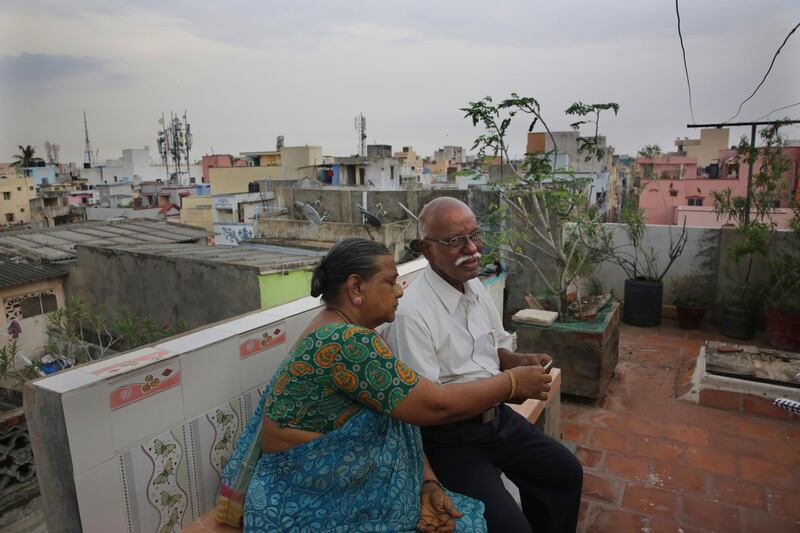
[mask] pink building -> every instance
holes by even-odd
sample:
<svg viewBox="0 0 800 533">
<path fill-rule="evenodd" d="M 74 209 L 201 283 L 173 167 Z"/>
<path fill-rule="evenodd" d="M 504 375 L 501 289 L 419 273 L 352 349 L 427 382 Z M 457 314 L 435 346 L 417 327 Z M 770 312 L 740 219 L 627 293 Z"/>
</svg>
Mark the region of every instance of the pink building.
<svg viewBox="0 0 800 533">
<path fill-rule="evenodd" d="M 211 155 L 204 155 L 202 159 L 202 183 L 209 183 L 209 168 L 215 168 L 245 167 L 250 165 L 248 159 L 235 158 L 234 156 L 227 154 L 215 154 Z"/>
<path fill-rule="evenodd" d="M 738 163 L 735 149 L 719 150 L 719 161 L 705 167 L 698 167 L 696 157 L 683 155 L 661 155 L 653 158 L 637 157 L 636 164 L 640 177 L 639 206 L 644 209 L 647 224 L 682 224 L 685 218 L 688 225 L 703 226 L 721 226 L 728 222 L 723 220 L 717 221 L 713 211 L 713 192 L 730 188 L 735 196 L 746 196 L 748 165 Z M 790 159 L 789 169 L 785 174 L 785 194 L 777 207 L 786 208 L 792 198 L 798 198 L 798 186 L 800 182 L 800 146 L 784 147 L 784 152 Z M 792 214 L 786 209 L 778 209 L 774 215 L 779 227 L 787 227 Z M 761 163 L 761 158 L 754 164 L 754 172 L 758 173 Z"/>
</svg>

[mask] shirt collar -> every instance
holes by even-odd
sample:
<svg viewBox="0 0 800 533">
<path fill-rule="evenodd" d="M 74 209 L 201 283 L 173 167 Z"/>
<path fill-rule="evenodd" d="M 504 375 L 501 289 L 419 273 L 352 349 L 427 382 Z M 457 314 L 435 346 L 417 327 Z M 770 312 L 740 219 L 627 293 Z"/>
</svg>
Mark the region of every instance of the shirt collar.
<svg viewBox="0 0 800 533">
<path fill-rule="evenodd" d="M 463 294 L 448 283 L 432 269 L 429 263 L 424 273 L 425 279 L 433 291 L 452 315 L 463 297 L 470 301 L 477 301 L 477 296 L 470 284 L 471 280 L 464 283 L 465 292 Z"/>
</svg>

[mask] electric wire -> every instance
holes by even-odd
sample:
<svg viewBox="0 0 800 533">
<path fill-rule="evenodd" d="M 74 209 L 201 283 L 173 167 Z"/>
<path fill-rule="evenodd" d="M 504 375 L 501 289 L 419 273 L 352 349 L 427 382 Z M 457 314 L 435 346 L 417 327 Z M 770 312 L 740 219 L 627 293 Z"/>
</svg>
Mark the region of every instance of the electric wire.
<svg viewBox="0 0 800 533">
<path fill-rule="evenodd" d="M 775 109 L 767 113 L 756 119 L 755 120 L 756 122 L 761 120 L 762 119 L 767 117 L 773 113 L 786 109 L 800 105 L 800 101 L 796 103 L 792 104 Z"/>
<path fill-rule="evenodd" d="M 679 10 L 679 0 L 675 0 L 675 5 L 677 20 L 677 29 L 683 56 L 683 62 L 687 84 L 689 101 L 690 113 L 692 122 L 695 123 L 694 113 L 693 112 L 692 93 L 686 58 L 686 54 L 681 29 L 681 20 Z"/>
<path fill-rule="evenodd" d="M 729 122 L 736 118 L 740 113 L 744 104 L 753 97 L 764 83 L 770 73 L 779 54 L 786 43 L 791 36 L 800 26 L 800 22 L 791 29 L 774 55 L 767 71 L 761 81 L 755 89 L 740 105 L 735 115 L 728 119 Z"/>
</svg>

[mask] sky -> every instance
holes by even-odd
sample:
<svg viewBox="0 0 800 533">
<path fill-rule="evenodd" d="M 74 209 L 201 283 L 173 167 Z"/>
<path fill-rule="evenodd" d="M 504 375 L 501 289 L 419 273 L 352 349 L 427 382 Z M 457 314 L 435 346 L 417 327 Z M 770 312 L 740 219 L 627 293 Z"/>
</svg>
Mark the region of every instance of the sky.
<svg viewBox="0 0 800 533">
<path fill-rule="evenodd" d="M 601 115 L 600 130 L 619 153 L 634 153 L 643 145 L 657 143 L 669 151 L 677 137 L 697 137 L 700 132 L 686 128 L 687 123 L 726 122 L 762 79 L 776 50 L 800 17 L 798 0 L 682 0 L 680 10 L 694 112 L 692 121 L 673 0 L 493 0 L 388 1 L 378 0 L 213 1 L 209 0 L 0 0 L 0 161 L 10 161 L 20 145 L 34 145 L 43 156 L 45 141 L 61 145 L 60 161 L 84 161 L 83 113 L 87 114 L 92 145 L 102 159 L 120 157 L 122 149 L 150 146 L 153 158 L 160 114 L 187 111 L 194 136 L 193 159 L 210 154 L 274 149 L 276 136 L 284 135 L 286 145 L 321 145 L 326 156 L 356 153 L 355 115 L 366 114 L 368 143 L 392 144 L 394 151 L 410 145 L 424 157 L 442 145 L 470 146 L 480 132 L 459 109 L 488 95 L 499 100 L 513 92 L 538 99 L 550 129 L 565 130 L 571 121 L 563 112 L 573 102 L 620 104 L 620 113 Z M 800 102 L 800 29 L 786 43 L 763 87 L 743 108 L 737 120 L 754 120 L 777 108 Z M 524 154 L 527 121 L 519 121 L 510 131 L 511 154 Z M 769 116 L 800 118 L 800 105 Z M 800 138 L 800 127 L 787 130 L 789 138 Z M 734 129 L 731 143 L 746 131 Z"/>
</svg>

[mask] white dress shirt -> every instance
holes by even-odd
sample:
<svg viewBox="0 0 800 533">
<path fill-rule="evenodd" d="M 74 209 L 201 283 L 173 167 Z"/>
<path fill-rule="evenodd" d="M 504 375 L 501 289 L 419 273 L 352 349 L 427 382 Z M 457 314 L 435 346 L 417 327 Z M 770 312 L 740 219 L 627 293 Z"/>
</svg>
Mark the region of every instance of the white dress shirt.
<svg viewBox="0 0 800 533">
<path fill-rule="evenodd" d="M 431 381 L 442 384 L 464 382 L 491 376 L 500 372 L 498 348 L 512 348 L 512 336 L 503 329 L 500 316 L 487 290 L 477 277 L 463 284 L 466 292 L 462 293 L 444 281 L 429 265 L 422 275 L 413 282 L 400 300 L 395 321 L 383 327 L 382 335 L 396 356 L 414 370 Z"/>
</svg>

